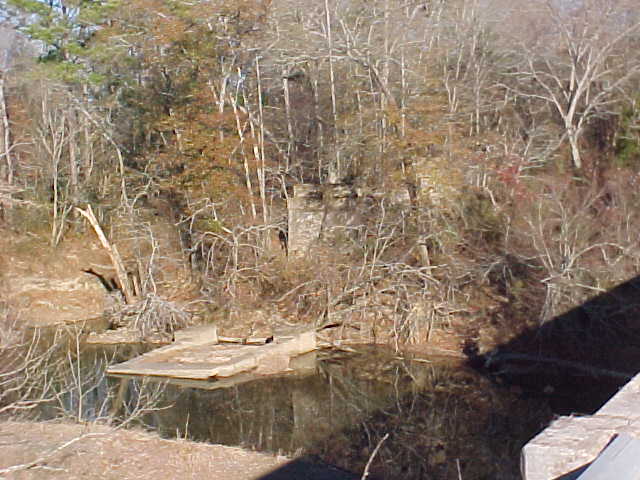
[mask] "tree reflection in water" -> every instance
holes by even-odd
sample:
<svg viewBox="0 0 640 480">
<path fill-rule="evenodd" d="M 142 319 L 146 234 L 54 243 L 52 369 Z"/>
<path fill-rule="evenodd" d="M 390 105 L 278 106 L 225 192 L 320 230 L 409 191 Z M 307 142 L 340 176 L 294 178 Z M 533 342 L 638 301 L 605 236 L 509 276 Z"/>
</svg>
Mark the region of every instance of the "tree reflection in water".
<svg viewBox="0 0 640 480">
<path fill-rule="evenodd" d="M 382 445 L 372 464 L 370 478 L 437 479 L 510 479 L 519 477 L 519 449 L 549 421 L 551 414 L 544 400 L 522 399 L 506 388 L 498 387 L 474 371 L 441 360 L 425 363 L 392 356 L 379 349 L 369 349 L 358 354 L 340 358 L 330 355 L 318 362 L 314 374 L 258 380 L 227 389 L 205 390 L 168 385 L 166 389 L 166 401 L 172 404 L 171 408 L 153 413 L 148 422 L 166 435 L 282 453 L 289 455 L 310 455 L 353 472 L 362 472 L 368 459 L 381 438 L 388 433 L 389 437 Z"/>
</svg>

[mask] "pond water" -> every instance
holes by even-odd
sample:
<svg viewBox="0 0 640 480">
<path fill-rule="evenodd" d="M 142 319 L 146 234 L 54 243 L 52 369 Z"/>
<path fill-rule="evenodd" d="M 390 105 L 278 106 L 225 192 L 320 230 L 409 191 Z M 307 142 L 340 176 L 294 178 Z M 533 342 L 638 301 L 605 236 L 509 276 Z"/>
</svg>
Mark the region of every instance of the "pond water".
<svg viewBox="0 0 640 480">
<path fill-rule="evenodd" d="M 105 377 L 103 371 L 108 363 L 120 361 L 140 352 L 132 348 L 109 349 L 86 348 L 78 361 L 72 361 L 60 401 L 41 410 L 43 418 L 59 416 L 61 406 L 71 416 L 94 419 L 153 405 L 160 408 L 148 412 L 141 408 L 141 421 L 164 436 L 231 445 L 294 456 L 304 455 L 361 475 L 376 446 L 381 445 L 370 465 L 370 479 L 510 479 L 519 477 L 519 449 L 549 422 L 552 414 L 544 398 L 526 398 L 514 389 L 500 386 L 475 371 L 445 359 L 419 359 L 397 356 L 382 348 L 363 348 L 354 353 L 321 352 L 304 374 L 261 379 L 223 389 L 209 390 L 184 385 Z"/>
</svg>

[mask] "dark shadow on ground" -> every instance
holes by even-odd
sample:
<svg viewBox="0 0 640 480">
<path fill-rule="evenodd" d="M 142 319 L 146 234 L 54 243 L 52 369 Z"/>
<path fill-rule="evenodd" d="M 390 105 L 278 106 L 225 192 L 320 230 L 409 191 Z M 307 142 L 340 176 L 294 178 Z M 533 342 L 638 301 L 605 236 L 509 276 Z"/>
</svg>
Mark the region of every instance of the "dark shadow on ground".
<svg viewBox="0 0 640 480">
<path fill-rule="evenodd" d="M 290 462 L 272 472 L 261 477 L 257 480 L 290 480 L 294 479 L 299 480 L 356 480 L 361 478 L 361 476 L 342 470 L 334 466 L 326 464 L 312 457 L 301 457 Z M 375 477 L 369 476 L 368 479 L 375 480 Z"/>
<path fill-rule="evenodd" d="M 581 413 L 588 414 L 593 413 L 636 373 L 640 370 L 640 275 L 599 295 L 534 329 L 528 330 L 512 340 L 483 355 L 470 358 L 470 363 L 475 367 L 491 373 L 496 381 L 521 388 L 526 395 L 548 396 L 552 409 L 559 414 Z"/>
</svg>

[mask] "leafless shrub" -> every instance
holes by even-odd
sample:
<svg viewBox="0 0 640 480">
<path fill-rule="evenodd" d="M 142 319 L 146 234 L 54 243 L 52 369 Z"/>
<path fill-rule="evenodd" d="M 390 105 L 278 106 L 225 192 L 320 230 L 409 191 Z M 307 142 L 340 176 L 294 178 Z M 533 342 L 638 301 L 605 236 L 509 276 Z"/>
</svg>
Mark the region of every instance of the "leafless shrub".
<svg viewBox="0 0 640 480">
<path fill-rule="evenodd" d="M 162 408 L 164 384 L 144 380 L 139 382 L 127 379 L 123 381 L 126 389 L 121 388 L 116 391 L 108 382 L 104 370 L 99 363 L 92 363 L 93 359 L 76 356 L 80 351 L 73 352 L 73 344 L 67 355 L 57 355 L 60 359 L 54 366 L 50 366 L 41 377 L 50 379 L 43 388 L 47 395 L 29 400 L 30 391 L 23 390 L 22 395 L 25 400 L 12 403 L 13 411 L 8 411 L 8 415 L 15 416 L 21 409 L 39 407 L 39 414 L 45 418 L 52 416 L 80 422 L 89 421 L 109 424 L 114 428 L 98 433 L 83 433 L 44 451 L 39 451 L 36 459 L 20 464 L 10 465 L 0 470 L 0 475 L 3 475 L 40 467 L 53 458 L 62 454 L 74 445 L 90 438 L 111 435 L 119 429 L 135 425 L 144 425 L 145 416 Z M 75 341 L 75 346 L 80 347 L 77 335 Z M 122 394 L 128 392 L 125 399 Z"/>
<path fill-rule="evenodd" d="M 189 325 L 192 317 L 191 313 L 187 312 L 182 305 L 162 298 L 150 293 L 137 303 L 124 308 L 123 315 L 132 319 L 128 323 L 130 327 L 139 332 L 140 338 L 143 339 L 154 333 L 166 334 L 170 336 L 175 331 Z"/>
<path fill-rule="evenodd" d="M 628 186 L 609 182 L 601 189 L 595 185 L 584 185 L 571 178 L 557 175 L 553 177 L 541 176 L 528 182 L 526 195 L 515 204 L 518 211 L 511 224 L 513 233 L 506 247 L 523 257 L 529 258 L 541 275 L 540 282 L 544 285 L 545 297 L 539 313 L 539 322 L 544 322 L 570 308 L 582 303 L 588 298 L 607 290 L 637 274 L 637 259 L 635 253 L 637 246 L 636 232 L 640 221 L 635 210 L 639 200 L 635 191 Z"/>
<path fill-rule="evenodd" d="M 31 418 L 66 418 L 78 421 L 98 421 L 112 424 L 117 429 L 136 424 L 144 424 L 144 416 L 160 408 L 165 385 L 155 382 L 122 380 L 129 391 L 125 399 L 123 387 L 116 392 L 106 379 L 105 368 L 110 359 L 106 357 L 93 358 L 82 351 L 81 344 L 82 329 L 71 327 L 65 331 L 58 330 L 51 336 L 44 335 L 40 329 L 26 329 L 21 327 L 18 316 L 0 304 L 0 391 L 0 418 L 13 418 L 27 416 Z M 35 460 L 23 464 L 11 465 L 0 470 L 0 476 L 38 467 L 75 444 L 93 436 L 111 434 L 114 430 L 99 434 L 83 434 L 39 454 Z"/>
<path fill-rule="evenodd" d="M 250 283 L 258 286 L 272 282 L 269 266 L 277 256 L 284 257 L 286 253 L 286 242 L 279 238 L 279 232 L 284 232 L 285 226 L 276 221 L 256 225 L 249 217 L 238 218 L 234 226 L 228 225 L 218 212 L 221 206 L 207 200 L 189 208 L 193 212 L 184 222 L 188 227 L 188 234 L 191 240 L 190 253 L 193 259 L 193 263 L 197 263 L 207 290 L 219 295 L 234 298 L 241 294 L 241 286 Z"/>
<path fill-rule="evenodd" d="M 80 421 L 84 419 L 96 422 L 109 423 L 113 424 L 113 428 L 106 431 L 83 433 L 42 452 L 33 460 L 20 464 L 10 465 L 0 470 L 0 476 L 45 466 L 52 459 L 62 454 L 75 444 L 91 438 L 102 437 L 113 435 L 117 430 L 142 423 L 145 416 L 160 409 L 160 406 L 164 392 L 164 384 L 146 381 L 138 382 L 131 381 L 133 385 L 130 401 L 118 406 L 123 408 L 107 408 L 109 402 L 117 402 L 117 398 L 109 395 L 108 400 L 99 405 L 105 408 L 99 410 L 83 411 L 80 404 L 80 408 L 74 411 L 68 410 L 69 404 L 60 406 L 67 409 L 62 412 Z M 85 379 L 69 388 L 69 394 L 78 395 L 80 399 L 95 386 L 85 391 L 84 387 Z M 75 364 L 69 364 L 70 371 L 75 369 Z M 104 376 L 101 383 L 105 383 Z M 73 388 L 81 389 L 77 392 Z M 80 380 L 74 377 L 73 381 Z M 129 384 L 129 380 L 124 380 Z"/>
<path fill-rule="evenodd" d="M 97 233 L 102 234 L 102 245 L 108 251 L 117 272 L 119 290 L 112 291 L 108 298 L 109 304 L 105 310 L 110 319 L 111 327 L 126 327 L 135 332 L 140 341 L 148 340 L 155 334 L 170 339 L 174 331 L 189 324 L 192 316 L 183 303 L 173 300 L 175 293 L 180 293 L 180 286 L 184 291 L 188 280 L 187 266 L 180 247 L 179 235 L 174 226 L 165 219 L 157 220 L 152 209 L 140 206 L 142 199 L 150 195 L 154 187 L 153 182 L 149 182 L 130 190 L 136 196 L 129 201 L 124 201 L 110 219 L 110 243 L 89 208 L 87 209 L 93 218 L 92 224 Z M 122 254 L 114 255 L 115 241 L 119 244 Z M 86 212 L 82 214 L 89 217 Z"/>
</svg>

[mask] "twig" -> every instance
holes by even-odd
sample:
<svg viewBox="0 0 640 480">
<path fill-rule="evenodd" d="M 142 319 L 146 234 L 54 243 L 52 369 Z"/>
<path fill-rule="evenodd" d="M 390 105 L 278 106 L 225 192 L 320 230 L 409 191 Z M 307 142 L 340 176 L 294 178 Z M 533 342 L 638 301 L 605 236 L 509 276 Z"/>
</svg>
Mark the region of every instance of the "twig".
<svg viewBox="0 0 640 480">
<path fill-rule="evenodd" d="M 306 282 L 305 282 L 298 285 L 293 288 L 274 301 L 274 303 L 278 303 L 281 302 L 286 299 L 286 298 L 297 290 L 311 283 L 316 282 L 318 281 L 316 280 L 311 280 Z"/>
<path fill-rule="evenodd" d="M 377 454 L 384 441 L 386 441 L 389 436 L 389 433 L 386 433 L 378 443 L 369 458 L 365 467 L 361 480 L 365 480 L 369 475 L 369 469 L 374 458 Z"/>
</svg>

